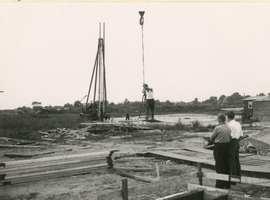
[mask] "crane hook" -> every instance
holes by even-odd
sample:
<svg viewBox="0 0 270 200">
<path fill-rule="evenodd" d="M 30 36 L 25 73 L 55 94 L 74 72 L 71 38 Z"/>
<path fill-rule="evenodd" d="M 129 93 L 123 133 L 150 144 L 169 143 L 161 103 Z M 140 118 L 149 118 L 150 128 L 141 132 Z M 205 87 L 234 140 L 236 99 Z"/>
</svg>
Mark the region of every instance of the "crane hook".
<svg viewBox="0 0 270 200">
<path fill-rule="evenodd" d="M 140 22 L 139 21 L 140 25 L 143 25 L 144 21 L 144 18 L 143 18 L 145 11 L 139 11 L 140 17 L 141 15 Z"/>
</svg>

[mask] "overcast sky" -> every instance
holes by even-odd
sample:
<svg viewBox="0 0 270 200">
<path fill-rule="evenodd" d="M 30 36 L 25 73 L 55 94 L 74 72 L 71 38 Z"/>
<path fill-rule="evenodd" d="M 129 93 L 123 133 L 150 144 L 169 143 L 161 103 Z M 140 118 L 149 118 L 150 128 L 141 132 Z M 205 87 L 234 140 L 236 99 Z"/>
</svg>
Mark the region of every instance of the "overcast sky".
<svg viewBox="0 0 270 200">
<path fill-rule="evenodd" d="M 126 99 L 133 101 L 141 101 L 142 95 L 143 74 L 142 53 L 142 30 L 139 21 L 140 17 L 138 11 L 145 11 L 143 31 L 144 38 L 145 82 L 154 89 L 155 99 L 162 101 L 170 100 L 174 102 L 179 101 L 189 102 L 197 98 L 201 102 L 212 96 L 231 95 L 235 92 L 253 96 L 262 93 L 268 94 L 270 90 L 270 3 L 186 3 L 182 2 L 174 3 L 134 3 L 130 2 L 116 3 L 81 2 L 41 3 L 28 2 L 4 3 L 0 4 L 0 92 L 0 109 L 11 109 L 25 106 L 30 107 L 33 101 L 42 102 L 42 106 L 57 105 L 62 105 L 80 100 L 87 94 L 96 55 L 99 35 L 99 23 L 105 23 L 106 28 L 105 37 L 105 53 L 107 92 L 108 101 L 116 103 L 122 102 Z"/>
</svg>

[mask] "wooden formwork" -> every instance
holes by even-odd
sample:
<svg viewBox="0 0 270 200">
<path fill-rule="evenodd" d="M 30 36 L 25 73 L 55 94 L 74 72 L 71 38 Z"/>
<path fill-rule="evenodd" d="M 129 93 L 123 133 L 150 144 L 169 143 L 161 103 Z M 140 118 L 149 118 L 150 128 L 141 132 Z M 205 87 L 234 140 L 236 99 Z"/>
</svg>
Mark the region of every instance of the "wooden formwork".
<svg viewBox="0 0 270 200">
<path fill-rule="evenodd" d="M 250 154 L 246 154 L 240 158 L 242 175 L 253 177 L 264 178 L 269 178 L 270 180 L 270 158 L 265 156 L 256 155 Z M 150 151 L 146 153 L 143 155 L 150 157 L 156 157 L 157 159 L 170 160 L 180 164 L 184 164 L 196 166 L 199 162 L 203 168 L 214 169 L 215 169 L 215 162 L 213 158 L 209 159 L 204 159 L 196 157 L 188 156 L 183 155 L 169 152 L 155 151 Z M 212 154 L 212 151 L 208 150 L 206 150 L 210 152 L 207 152 Z"/>
</svg>

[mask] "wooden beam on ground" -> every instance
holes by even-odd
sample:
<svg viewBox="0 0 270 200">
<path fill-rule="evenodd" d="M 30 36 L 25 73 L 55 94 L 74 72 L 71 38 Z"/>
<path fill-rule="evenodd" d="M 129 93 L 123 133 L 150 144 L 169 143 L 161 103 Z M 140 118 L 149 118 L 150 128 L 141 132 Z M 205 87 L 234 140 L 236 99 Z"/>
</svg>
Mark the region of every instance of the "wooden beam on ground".
<svg viewBox="0 0 270 200">
<path fill-rule="evenodd" d="M 209 161 L 209 160 L 197 158 L 198 157 L 193 157 L 182 155 L 172 153 L 168 152 L 164 152 L 158 151 L 157 152 L 153 151 L 154 152 L 146 152 L 149 154 L 153 154 L 157 156 L 164 157 L 170 159 L 176 159 L 180 161 L 186 161 L 194 163 L 196 166 L 198 162 L 203 163 L 208 163 Z"/>
<path fill-rule="evenodd" d="M 57 152 L 55 151 L 51 151 L 47 152 L 33 154 L 4 154 L 4 156 L 12 158 L 17 158 L 18 157 L 23 158 L 27 158 L 40 155 L 51 154 Z"/>
<path fill-rule="evenodd" d="M 0 144 L 0 148 L 42 148 L 42 146 L 37 146 L 23 145 L 6 145 Z"/>
<path fill-rule="evenodd" d="M 61 156 L 48 157 L 44 158 L 34 159 L 25 160 L 15 161 L 4 162 L 6 168 L 14 166 L 18 166 L 26 164 L 31 164 L 43 162 L 48 162 L 56 160 L 75 159 L 84 157 L 89 156 L 89 157 L 93 157 L 98 156 L 96 157 L 103 156 L 105 157 L 108 156 L 110 152 L 108 151 L 104 151 L 106 152 L 96 152 L 92 153 L 76 154 Z"/>
<path fill-rule="evenodd" d="M 213 150 L 203 149 L 205 148 L 190 147 L 192 148 L 187 147 L 182 149 L 183 150 L 192 151 L 197 152 L 209 154 L 213 155 Z M 239 153 L 239 157 L 242 157 L 251 156 L 255 154 L 243 153 Z"/>
<path fill-rule="evenodd" d="M 65 164 L 69 165 L 70 164 L 81 162 L 91 162 L 100 161 L 107 160 L 105 155 L 101 157 L 81 157 L 75 158 L 77 157 L 72 158 L 55 160 L 49 161 L 51 160 L 44 161 L 44 160 L 40 162 L 27 163 L 12 165 L 2 166 L 5 168 L 0 169 L 0 174 L 2 173 L 15 171 L 18 170 L 24 170 L 42 167 L 47 167 L 60 165 Z M 104 161 L 105 164 L 106 161 Z"/>
<path fill-rule="evenodd" d="M 2 180 L 0 182 L 4 185 L 8 184 L 23 183 L 25 182 L 36 181 L 51 178 L 55 178 L 69 176 L 84 174 L 90 173 L 91 172 L 95 169 L 101 169 L 107 166 L 107 164 L 98 164 L 100 165 L 87 166 L 74 168 L 68 169 L 57 170 L 45 172 L 36 173 L 28 174 L 17 176 L 9 177 L 8 179 Z"/>
<path fill-rule="evenodd" d="M 117 123 L 103 122 L 95 122 L 91 123 L 81 123 L 81 125 L 114 125 Z"/>
<path fill-rule="evenodd" d="M 236 195 L 243 196 L 244 193 L 242 192 L 233 191 L 229 190 L 222 189 L 206 186 L 199 185 L 188 183 L 188 189 L 189 191 L 196 190 L 203 190 L 204 192 L 204 199 L 213 199 L 213 197 L 221 197 L 227 195 Z"/>
<path fill-rule="evenodd" d="M 114 169 L 119 170 L 124 170 L 128 171 L 141 172 L 153 171 L 153 169 L 151 168 L 143 168 L 129 167 L 114 167 Z"/>
<path fill-rule="evenodd" d="M 104 161 L 108 160 L 104 157 L 85 157 L 81 158 L 77 158 L 61 160 L 57 160 L 42 162 L 29 163 L 18 165 L 13 165 L 12 167 L 8 167 L 0 169 L 0 173 L 6 172 L 10 172 L 18 170 L 23 170 L 37 168 L 47 167 L 61 165 L 67 165 L 75 163 L 85 162 L 100 161 Z"/>
<path fill-rule="evenodd" d="M 156 199 L 157 200 L 203 200 L 204 198 L 204 194 L 203 190 L 199 190 L 197 191 L 187 191 L 179 193 L 174 194 L 160 198 Z"/>
<path fill-rule="evenodd" d="M 85 166 L 87 166 L 99 164 L 105 164 L 107 160 L 103 158 L 102 159 L 96 160 L 92 160 L 86 161 L 88 160 L 82 161 L 77 161 L 58 163 L 49 163 L 45 165 L 35 165 L 24 167 L 19 168 L 15 168 L 0 170 L 0 175 L 3 174 L 5 174 L 7 179 L 10 176 L 26 174 L 34 173 L 52 170 L 56 170 L 70 168 Z"/>
<path fill-rule="evenodd" d="M 141 181 L 150 183 L 158 181 L 155 179 L 150 178 L 134 175 L 122 172 L 118 172 L 119 175 L 125 177 L 129 178 L 133 178 L 133 179 Z"/>
<path fill-rule="evenodd" d="M 120 158 L 122 157 L 119 158 L 114 160 L 115 163 L 120 163 L 134 161 L 160 161 L 158 160 L 154 157 L 130 157 Z"/>
<path fill-rule="evenodd" d="M 234 177 L 230 177 L 229 175 L 221 174 L 211 173 L 207 172 L 203 172 L 203 177 L 211 179 L 214 179 L 227 181 L 231 180 L 233 182 L 242 183 L 253 184 L 258 185 L 265 186 L 269 187 L 270 185 L 270 179 L 255 178 L 251 177 L 242 176 L 238 178 Z"/>
</svg>

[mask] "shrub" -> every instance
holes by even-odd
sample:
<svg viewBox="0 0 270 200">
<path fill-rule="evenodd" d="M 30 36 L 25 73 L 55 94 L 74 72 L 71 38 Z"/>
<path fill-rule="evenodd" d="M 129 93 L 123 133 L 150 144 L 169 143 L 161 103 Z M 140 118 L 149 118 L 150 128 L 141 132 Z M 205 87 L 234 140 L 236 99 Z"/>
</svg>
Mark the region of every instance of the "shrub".
<svg viewBox="0 0 270 200">
<path fill-rule="evenodd" d="M 183 122 L 182 124 L 181 118 L 178 118 L 178 122 L 174 125 L 177 127 L 179 127 L 183 128 L 184 126 Z"/>
<path fill-rule="evenodd" d="M 192 124 L 193 129 L 194 128 L 198 128 L 202 126 L 202 124 L 197 120 L 191 122 Z"/>
</svg>

